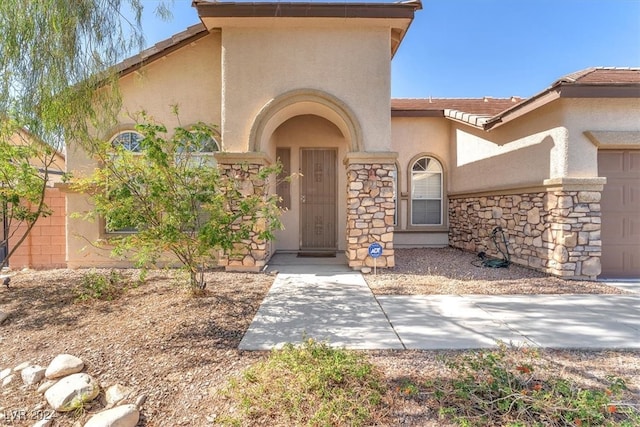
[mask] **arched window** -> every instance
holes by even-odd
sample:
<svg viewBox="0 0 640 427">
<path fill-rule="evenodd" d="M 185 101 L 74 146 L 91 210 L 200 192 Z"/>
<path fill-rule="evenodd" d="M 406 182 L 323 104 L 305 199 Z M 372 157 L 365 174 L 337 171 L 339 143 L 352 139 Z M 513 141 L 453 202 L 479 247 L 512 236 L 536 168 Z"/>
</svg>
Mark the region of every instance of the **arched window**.
<svg viewBox="0 0 640 427">
<path fill-rule="evenodd" d="M 177 149 L 178 153 L 182 153 L 187 152 L 192 153 L 211 154 L 220 151 L 220 146 L 218 142 L 215 137 L 204 136 L 201 138 L 195 138 L 185 142 Z"/>
<path fill-rule="evenodd" d="M 431 157 L 426 156 L 420 158 L 414 162 L 411 168 L 411 225 L 442 225 L 443 185 L 443 170 L 439 161 Z"/>
<path fill-rule="evenodd" d="M 216 158 L 212 155 L 220 151 L 220 144 L 214 136 L 207 136 L 203 135 L 201 136 L 195 132 L 192 132 L 193 138 L 189 138 L 184 141 L 177 147 L 176 162 L 187 162 L 186 164 L 192 167 L 201 166 L 208 166 L 213 167 L 217 165 Z"/>
<path fill-rule="evenodd" d="M 210 137 L 203 141 L 203 142 L 199 152 L 204 153 L 214 153 L 220 151 L 219 143 L 218 142 L 215 138 L 211 137 Z"/>
<path fill-rule="evenodd" d="M 133 131 L 124 131 L 117 134 L 112 140 L 112 144 L 115 146 L 120 145 L 125 149 L 132 152 L 140 152 L 142 147 L 140 143 L 143 137 L 140 133 Z"/>
</svg>

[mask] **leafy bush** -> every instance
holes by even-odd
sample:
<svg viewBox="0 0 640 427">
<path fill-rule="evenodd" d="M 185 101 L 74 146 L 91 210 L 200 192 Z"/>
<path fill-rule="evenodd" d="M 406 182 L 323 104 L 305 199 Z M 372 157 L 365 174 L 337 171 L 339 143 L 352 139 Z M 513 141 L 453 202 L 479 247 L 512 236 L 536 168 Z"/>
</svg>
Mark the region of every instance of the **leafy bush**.
<svg viewBox="0 0 640 427">
<path fill-rule="evenodd" d="M 107 273 L 90 270 L 83 275 L 76 291 L 76 301 L 81 302 L 92 300 L 105 300 L 110 301 L 116 298 L 129 286 L 129 282 L 120 271 L 115 270 L 111 270 Z"/>
<path fill-rule="evenodd" d="M 258 363 L 246 370 L 239 380 L 231 381 L 225 393 L 239 410 L 240 416 L 223 415 L 216 421 L 226 425 L 253 425 L 266 420 L 273 425 L 317 426 L 336 425 L 360 426 L 373 424 L 376 417 L 383 404 L 384 389 L 379 374 L 373 366 L 365 360 L 364 355 L 340 349 L 331 348 L 326 344 L 309 339 L 299 346 L 288 344 L 281 350 L 274 350 L 266 361 Z"/>
<path fill-rule="evenodd" d="M 625 382 L 620 378 L 608 377 L 609 385 L 604 389 L 584 389 L 569 380 L 557 377 L 543 378 L 536 376 L 536 368 L 542 372 L 545 368 L 537 351 L 527 348 L 510 350 L 503 343 L 495 350 L 464 353 L 444 361 L 452 374 L 450 378 L 437 380 L 425 387 L 439 403 L 441 416 L 455 420 L 461 426 L 507 425 L 512 427 L 539 426 L 640 426 L 640 414 L 637 409 L 616 401 L 626 389 Z"/>
</svg>

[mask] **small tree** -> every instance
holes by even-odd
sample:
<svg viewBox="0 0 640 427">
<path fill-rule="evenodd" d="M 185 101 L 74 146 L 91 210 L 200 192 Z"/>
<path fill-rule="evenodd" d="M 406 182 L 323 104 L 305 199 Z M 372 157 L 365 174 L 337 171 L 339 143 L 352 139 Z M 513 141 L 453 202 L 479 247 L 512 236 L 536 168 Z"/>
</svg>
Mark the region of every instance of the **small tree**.
<svg viewBox="0 0 640 427">
<path fill-rule="evenodd" d="M 94 152 L 100 165 L 91 176 L 72 180 L 72 188 L 91 194 L 96 209 L 85 217 L 94 219 L 97 214 L 105 219 L 107 230 L 136 230 L 129 233 L 111 234 L 106 243 L 112 246 L 112 255 L 131 257 L 141 269 L 154 266 L 170 252 L 188 271 L 192 288 L 196 290 L 205 289 L 204 271 L 214 263 L 219 250 L 231 252 L 254 234 L 265 240 L 273 239 L 273 231 L 281 226 L 276 196 L 267 194 L 241 194 L 233 178 L 221 175 L 211 154 L 203 153 L 214 137 L 215 128 L 201 123 L 188 130 L 178 126 L 170 136 L 165 126 L 145 120 L 135 128 L 143 137 L 140 142 L 140 151 L 134 153 L 119 145 L 105 142 Z M 266 180 L 276 176 L 278 166 L 264 168 L 257 179 Z"/>
<path fill-rule="evenodd" d="M 55 164 L 58 154 L 55 148 L 38 140 L 34 135 L 19 127 L 15 121 L 6 119 L 0 123 L 0 227 L 5 228 L 0 231 L 0 248 L 9 248 L 0 261 L 0 269 L 8 265 L 9 260 L 29 234 L 39 218 L 49 216 L 52 212 L 45 202 L 46 189 L 49 183 L 50 173 L 61 166 Z"/>
<path fill-rule="evenodd" d="M 39 218 L 51 214 L 44 197 L 52 166 L 60 167 L 54 163 L 66 139 L 92 149 L 91 131 L 110 129 L 120 108 L 117 64 L 132 53 L 141 50 L 144 44 L 141 22 L 143 3 L 139 0 L 39 0 L 35 1 L 13 0 L 0 0 L 0 131 L 0 227 L 8 223 L 5 229 L 0 228 L 0 247 L 6 247 L 7 241 L 11 239 L 10 251 L 0 263 L 2 268 L 24 240 Z M 169 18 L 170 0 L 154 3 L 157 14 Z"/>
</svg>

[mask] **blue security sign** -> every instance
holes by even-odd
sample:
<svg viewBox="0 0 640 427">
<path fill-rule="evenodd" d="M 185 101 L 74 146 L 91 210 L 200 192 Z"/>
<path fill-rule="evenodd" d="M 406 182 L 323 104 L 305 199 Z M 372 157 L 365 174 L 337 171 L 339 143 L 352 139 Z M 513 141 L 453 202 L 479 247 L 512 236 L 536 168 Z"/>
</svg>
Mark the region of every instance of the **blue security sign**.
<svg viewBox="0 0 640 427">
<path fill-rule="evenodd" d="M 374 259 L 380 257 L 382 254 L 383 249 L 381 245 L 379 243 L 375 242 L 369 246 L 368 251 L 369 255 Z"/>
</svg>

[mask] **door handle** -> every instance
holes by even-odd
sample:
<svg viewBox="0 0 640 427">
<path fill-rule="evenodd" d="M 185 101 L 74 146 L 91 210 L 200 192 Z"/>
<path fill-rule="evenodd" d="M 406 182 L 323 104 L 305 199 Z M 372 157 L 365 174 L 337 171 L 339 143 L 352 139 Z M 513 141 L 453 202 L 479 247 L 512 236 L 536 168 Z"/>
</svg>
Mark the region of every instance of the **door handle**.
<svg viewBox="0 0 640 427">
<path fill-rule="evenodd" d="M 300 197 L 301 203 L 306 203 L 306 197 L 307 196 L 303 195 Z"/>
</svg>

